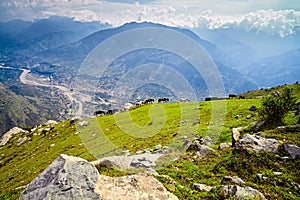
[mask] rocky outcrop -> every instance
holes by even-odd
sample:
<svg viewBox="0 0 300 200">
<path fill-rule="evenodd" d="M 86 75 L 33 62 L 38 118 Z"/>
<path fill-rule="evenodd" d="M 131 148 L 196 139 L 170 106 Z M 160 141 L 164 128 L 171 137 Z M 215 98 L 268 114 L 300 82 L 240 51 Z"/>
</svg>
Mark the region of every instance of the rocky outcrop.
<svg viewBox="0 0 300 200">
<path fill-rule="evenodd" d="M 127 156 L 116 156 L 106 157 L 93 162 L 91 163 L 95 165 L 102 165 L 120 169 L 121 170 L 129 169 L 134 168 L 151 168 L 156 166 L 156 162 L 159 158 L 163 156 L 165 154 L 153 153 L 143 153 L 143 154 Z"/>
<path fill-rule="evenodd" d="M 27 131 L 26 131 L 20 128 L 16 127 L 15 127 L 11 129 L 3 135 L 0 142 L 0 146 L 3 146 L 8 143 L 11 138 L 15 135 L 21 132 L 29 132 Z"/>
<path fill-rule="evenodd" d="M 297 146 L 289 144 L 283 144 L 283 149 L 286 153 L 290 154 L 288 155 L 294 159 L 298 157 L 300 157 L 300 148 Z"/>
<path fill-rule="evenodd" d="M 281 143 L 274 139 L 269 139 L 256 135 L 245 134 L 243 138 L 238 141 L 235 145 L 235 149 L 242 150 L 248 150 L 261 153 L 262 152 L 266 151 L 269 152 L 277 153 L 279 147 Z"/>
<path fill-rule="evenodd" d="M 162 184 L 157 181 L 153 176 L 143 175 L 136 175 L 114 178 L 102 175 L 100 175 L 95 166 L 83 159 L 65 155 L 60 155 L 53 163 L 49 165 L 47 169 L 29 184 L 21 194 L 19 200 L 40 199 L 50 199 L 54 200 L 75 199 L 79 200 L 83 199 L 87 200 L 92 199 L 94 200 L 119 199 L 177 199 L 178 198 L 165 189 Z"/>
<path fill-rule="evenodd" d="M 251 199 L 264 200 L 266 199 L 263 194 L 258 191 L 257 190 L 250 187 L 241 187 L 237 185 L 227 185 L 222 187 L 221 195 L 220 195 L 222 199 L 226 199 L 230 197 L 234 199 L 253 200 Z"/>
<path fill-rule="evenodd" d="M 197 158 L 205 156 L 212 153 L 216 152 L 215 150 L 208 146 L 210 143 L 210 141 L 211 139 L 207 137 L 208 138 L 196 138 L 192 143 L 188 144 L 187 152 L 188 151 L 196 152 L 196 156 Z"/>
</svg>

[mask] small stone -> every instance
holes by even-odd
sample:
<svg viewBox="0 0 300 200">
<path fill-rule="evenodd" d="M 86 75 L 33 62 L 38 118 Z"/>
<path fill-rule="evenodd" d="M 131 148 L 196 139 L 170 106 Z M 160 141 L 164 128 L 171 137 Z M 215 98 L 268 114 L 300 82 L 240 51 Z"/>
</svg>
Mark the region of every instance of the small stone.
<svg viewBox="0 0 300 200">
<path fill-rule="evenodd" d="M 280 158 L 285 161 L 289 160 L 289 157 L 287 156 L 283 156 L 285 157 Z"/>
<path fill-rule="evenodd" d="M 220 143 L 219 148 L 221 150 L 226 148 L 230 148 L 231 147 L 231 143 Z"/>
<path fill-rule="evenodd" d="M 232 128 L 232 147 L 236 146 L 235 145 L 239 140 L 240 136 L 240 132 L 241 128 Z"/>
<path fill-rule="evenodd" d="M 221 184 L 226 185 L 241 185 L 246 183 L 240 178 L 236 176 L 224 176 L 221 182 Z"/>
<path fill-rule="evenodd" d="M 207 192 L 211 191 L 211 190 L 213 187 L 205 185 L 206 184 L 194 183 L 193 185 L 195 189 L 196 189 L 201 192 Z"/>
<path fill-rule="evenodd" d="M 182 136 L 181 139 L 185 140 L 189 137 L 186 136 Z"/>
<path fill-rule="evenodd" d="M 156 145 L 154 150 L 159 150 L 163 147 L 161 146 L 163 145 L 159 144 L 157 145 Z"/>
<path fill-rule="evenodd" d="M 257 109 L 257 107 L 253 105 L 249 108 L 249 111 L 256 111 Z"/>
<path fill-rule="evenodd" d="M 262 174 L 257 174 L 257 176 L 258 176 L 260 180 L 261 180 L 265 181 L 269 178 L 267 177 Z"/>
<path fill-rule="evenodd" d="M 51 145 L 50 143 L 50 147 L 54 147 L 55 145 L 53 142 Z"/>
<path fill-rule="evenodd" d="M 247 115 L 246 119 L 250 119 L 251 117 L 251 115 Z"/>
<path fill-rule="evenodd" d="M 54 120 L 49 120 L 44 124 L 47 125 L 54 125 L 58 124 L 58 122 Z"/>
<path fill-rule="evenodd" d="M 89 122 L 88 124 L 88 121 L 82 121 L 78 123 L 80 127 L 88 126 Z"/>
<path fill-rule="evenodd" d="M 258 199 L 262 200 L 266 199 L 262 193 L 255 189 L 250 187 L 241 187 L 237 185 L 227 185 L 222 187 L 221 195 L 222 199 L 226 199 L 230 197 L 234 199 Z"/>
<path fill-rule="evenodd" d="M 284 174 L 281 172 L 273 172 L 274 175 L 278 176 Z"/>
<path fill-rule="evenodd" d="M 158 176 L 159 175 L 154 169 L 150 167 L 151 168 L 147 168 L 147 174 L 150 174 L 154 176 Z"/>
<path fill-rule="evenodd" d="M 283 144 L 283 148 L 285 152 L 286 152 L 294 159 L 298 157 L 299 155 L 300 157 L 300 148 L 297 146 L 290 144 Z"/>
</svg>

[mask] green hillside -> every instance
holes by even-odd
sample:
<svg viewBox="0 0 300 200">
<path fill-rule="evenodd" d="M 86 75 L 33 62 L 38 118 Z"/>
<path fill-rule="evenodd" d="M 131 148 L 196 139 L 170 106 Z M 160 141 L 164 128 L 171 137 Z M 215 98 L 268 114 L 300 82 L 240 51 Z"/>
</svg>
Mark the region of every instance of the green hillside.
<svg viewBox="0 0 300 200">
<path fill-rule="evenodd" d="M 0 199 L 16 199 L 27 184 L 37 176 L 60 154 L 64 154 L 76 156 L 92 161 L 101 156 L 121 153 L 125 150 L 129 150 L 132 154 L 141 149 L 154 149 L 157 144 L 171 146 L 181 145 L 181 137 L 188 136 L 197 137 L 209 135 L 215 140 L 214 149 L 218 147 L 220 142 L 231 142 L 231 129 L 237 127 L 247 127 L 244 132 L 252 132 L 254 126 L 252 122 L 259 120 L 257 111 L 249 111 L 250 107 L 254 105 L 260 107 L 261 99 L 253 97 L 266 95 L 272 91 L 260 90 L 245 93 L 246 99 L 235 99 L 215 101 L 210 102 L 154 104 L 142 106 L 130 111 L 108 116 L 103 116 L 84 120 L 88 122 L 88 126 L 80 126 L 78 122 L 74 124 L 67 120 L 54 125 L 41 125 L 31 132 L 27 133 L 21 133 L 12 138 L 7 144 L 0 148 Z M 260 191 L 269 199 L 300 199 L 300 190 L 296 187 L 300 182 L 300 158 L 283 162 L 280 156 L 270 153 L 253 153 L 239 154 L 230 148 L 217 151 L 201 159 L 195 159 L 192 152 L 184 152 L 177 161 L 162 166 L 157 172 L 161 175 L 166 175 L 158 177 L 168 190 L 174 193 L 180 199 L 218 199 L 219 190 L 215 189 L 211 192 L 199 192 L 193 187 L 193 183 L 201 183 L 213 186 L 220 185 L 221 180 L 224 175 L 236 175 L 243 179 L 248 185 Z M 287 126 L 282 133 L 276 130 L 264 130 L 262 135 L 300 146 L 300 126 L 296 123 L 299 118 L 294 116 L 294 111 L 291 111 L 285 120 Z M 300 101 L 300 84 L 288 85 L 294 89 L 294 93 Z M 111 175 L 122 174 L 111 169 L 100 169 L 100 173 Z M 263 174 L 269 177 L 268 181 L 260 180 L 256 174 Z M 138 127 L 132 128 L 128 119 L 132 120 Z M 282 176 L 276 176 L 271 172 L 282 172 Z M 281 90 L 281 86 L 273 89 Z"/>
<path fill-rule="evenodd" d="M 9 86 L 6 86 L 1 83 L 0 84 L 0 136 L 11 128 L 16 127 L 34 126 L 45 122 L 50 119 L 64 119 L 61 117 L 62 111 L 65 109 L 64 102 L 67 102 L 66 98 L 58 95 L 51 95 L 51 91 L 49 89 L 32 86 L 29 86 L 21 84 L 9 84 Z"/>
</svg>

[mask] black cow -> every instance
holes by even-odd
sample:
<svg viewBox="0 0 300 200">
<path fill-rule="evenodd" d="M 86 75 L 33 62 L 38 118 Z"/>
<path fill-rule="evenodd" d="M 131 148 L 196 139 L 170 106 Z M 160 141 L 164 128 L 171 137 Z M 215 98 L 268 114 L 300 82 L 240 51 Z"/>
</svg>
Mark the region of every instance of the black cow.
<svg viewBox="0 0 300 200">
<path fill-rule="evenodd" d="M 229 98 L 234 98 L 238 96 L 234 94 L 229 94 Z"/>
<path fill-rule="evenodd" d="M 168 102 L 169 100 L 169 98 L 159 98 L 158 101 L 158 103 L 164 102 Z"/>
<path fill-rule="evenodd" d="M 153 103 L 155 100 L 151 98 L 149 99 L 147 99 L 142 103 L 146 104 Z"/>
<path fill-rule="evenodd" d="M 104 115 L 107 113 L 103 110 L 97 110 L 99 111 L 95 111 L 94 114 L 95 116 Z"/>
</svg>

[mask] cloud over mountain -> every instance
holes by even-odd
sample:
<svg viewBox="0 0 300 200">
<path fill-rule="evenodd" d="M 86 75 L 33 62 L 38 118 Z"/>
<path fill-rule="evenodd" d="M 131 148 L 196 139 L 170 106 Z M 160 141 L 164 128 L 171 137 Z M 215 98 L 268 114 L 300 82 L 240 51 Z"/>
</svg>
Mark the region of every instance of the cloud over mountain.
<svg viewBox="0 0 300 200">
<path fill-rule="evenodd" d="M 282 37 L 285 37 L 295 33 L 295 28 L 300 25 L 300 11 L 291 9 L 279 10 L 274 6 L 270 6 L 275 9 L 267 9 L 266 5 L 254 6 L 245 1 L 214 0 L 214 3 L 223 3 L 228 12 L 223 12 L 214 7 L 209 7 L 208 3 L 203 3 L 201 7 L 198 1 L 191 0 L 173 4 L 166 0 L 150 1 L 144 1 L 143 5 L 137 2 L 133 3 L 121 3 L 117 1 L 81 0 L 64 0 L 60 1 L 56 0 L 26 0 L 22 1 L 12 0 L 4 0 L 0 2 L 0 11 L 1 9 L 0 19 L 7 20 L 19 18 L 31 20 L 48 17 L 54 15 L 65 16 L 74 18 L 79 21 L 99 21 L 110 24 L 113 26 L 118 26 L 130 21 L 150 21 L 155 23 L 159 23 L 171 26 L 178 26 L 190 28 L 221 29 L 234 28 L 248 31 L 261 32 Z M 243 10 L 247 5 L 260 9 L 244 13 L 235 13 L 229 14 L 228 6 L 240 6 Z M 276 6 L 279 1 L 277 0 Z M 213 9 L 207 9 L 208 7 Z"/>
</svg>

